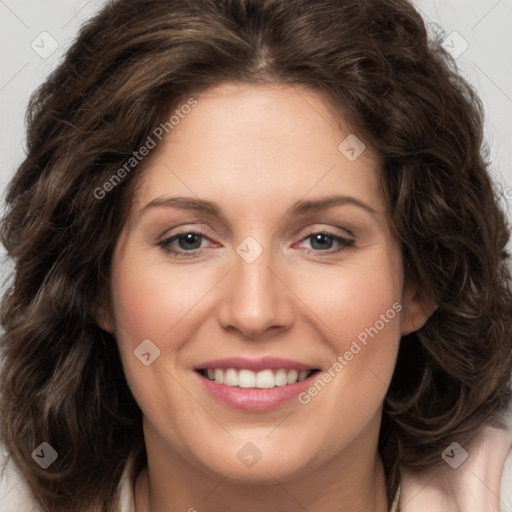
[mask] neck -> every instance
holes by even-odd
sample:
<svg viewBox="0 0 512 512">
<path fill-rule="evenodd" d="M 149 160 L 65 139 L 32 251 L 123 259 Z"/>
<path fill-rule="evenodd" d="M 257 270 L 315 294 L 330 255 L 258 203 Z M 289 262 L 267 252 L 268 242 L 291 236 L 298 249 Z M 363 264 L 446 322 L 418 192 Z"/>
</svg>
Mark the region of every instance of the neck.
<svg viewBox="0 0 512 512">
<path fill-rule="evenodd" d="M 264 481 L 249 482 L 210 472 L 191 464 L 175 453 L 163 455 L 162 451 L 153 451 L 148 446 L 148 465 L 138 476 L 135 488 L 136 512 L 223 512 L 238 510 L 246 512 L 261 512 L 261 510 L 285 512 L 296 512 L 301 509 L 310 512 L 353 512 L 361 510 L 371 510 L 375 512 L 389 512 L 384 469 L 378 452 L 369 450 L 367 446 L 338 455 L 312 470 L 305 471 L 293 478 L 276 478 L 272 474 L 272 468 L 267 468 L 268 478 Z"/>
</svg>

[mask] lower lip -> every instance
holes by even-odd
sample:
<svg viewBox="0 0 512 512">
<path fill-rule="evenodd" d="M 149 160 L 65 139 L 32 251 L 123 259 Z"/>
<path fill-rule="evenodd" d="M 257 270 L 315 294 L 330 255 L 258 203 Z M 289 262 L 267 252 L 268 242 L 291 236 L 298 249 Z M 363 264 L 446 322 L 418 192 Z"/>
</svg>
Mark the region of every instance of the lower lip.
<svg viewBox="0 0 512 512">
<path fill-rule="evenodd" d="M 317 376 L 318 372 L 313 373 L 312 375 L 302 381 L 287 385 L 264 389 L 256 388 L 244 388 L 220 384 L 207 378 L 196 372 L 207 392 L 219 401 L 232 408 L 252 412 L 263 412 L 279 408 L 297 397 L 302 392 L 306 390 Z"/>
</svg>

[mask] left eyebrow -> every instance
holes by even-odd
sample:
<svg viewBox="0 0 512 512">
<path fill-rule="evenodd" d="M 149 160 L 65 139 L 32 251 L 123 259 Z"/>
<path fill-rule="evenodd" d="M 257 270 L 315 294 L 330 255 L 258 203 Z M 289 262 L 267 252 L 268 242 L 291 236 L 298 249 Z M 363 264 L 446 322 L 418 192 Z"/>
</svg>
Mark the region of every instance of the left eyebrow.
<svg viewBox="0 0 512 512">
<path fill-rule="evenodd" d="M 353 205 L 365 210 L 373 215 L 377 215 L 377 211 L 361 200 L 352 196 L 342 195 L 332 195 L 330 196 L 313 200 L 304 201 L 302 200 L 295 203 L 287 210 L 287 214 L 295 216 L 301 215 L 307 213 L 319 211 L 341 205 Z"/>
</svg>

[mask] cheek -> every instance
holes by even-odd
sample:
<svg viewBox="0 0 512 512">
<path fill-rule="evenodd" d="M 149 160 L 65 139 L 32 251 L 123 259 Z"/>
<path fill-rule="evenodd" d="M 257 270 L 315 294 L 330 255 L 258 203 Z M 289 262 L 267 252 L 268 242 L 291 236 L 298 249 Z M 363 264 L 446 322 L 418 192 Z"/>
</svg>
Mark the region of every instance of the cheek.
<svg viewBox="0 0 512 512">
<path fill-rule="evenodd" d="M 338 449 L 357 437 L 366 426 L 374 424 L 378 415 L 393 373 L 400 340 L 401 290 L 400 275 L 394 272 L 391 265 L 372 265 L 362 264 L 344 268 L 334 280 L 332 274 L 323 278 L 317 275 L 315 281 L 315 288 L 310 288 L 308 305 L 328 328 L 322 329 L 331 354 L 325 369 L 306 391 L 299 398 L 299 402 L 304 405 L 304 418 L 322 418 L 321 426 L 314 426 L 320 439 L 324 435 Z"/>
<path fill-rule="evenodd" d="M 198 275 L 197 270 L 192 274 L 185 269 L 177 271 L 169 266 L 161 263 L 157 264 L 149 264 L 142 254 L 135 253 L 118 262 L 117 269 L 112 278 L 114 316 L 119 328 L 134 342 L 147 338 L 161 341 L 193 308 L 209 288 L 207 276 Z"/>
<path fill-rule="evenodd" d="M 369 329 L 374 327 L 385 337 L 399 332 L 402 289 L 402 280 L 397 269 L 397 263 L 382 256 L 379 252 L 372 257 L 339 268 L 337 272 L 316 273 L 313 277 L 308 278 L 309 286 L 303 288 L 302 294 L 306 294 L 310 307 L 327 325 L 335 343 L 341 349 L 346 348 L 346 342 Z"/>
<path fill-rule="evenodd" d="M 362 395 L 376 405 L 384 394 L 393 372 L 401 336 L 402 282 L 399 266 L 400 259 L 389 258 L 378 250 L 370 258 L 345 266 L 335 273 L 315 274 L 314 285 L 313 278 L 309 277 L 309 287 L 304 287 L 300 293 L 304 294 L 308 293 L 308 305 L 327 328 L 322 329 L 331 351 L 330 376 L 324 376 L 328 382 L 338 382 L 332 387 L 339 390 L 343 389 L 343 396 L 335 398 L 345 402 L 352 396 L 356 402 Z M 349 396 L 345 394 L 349 389 L 353 392 Z"/>
<path fill-rule="evenodd" d="M 191 311 L 192 304 L 197 303 L 203 288 L 185 272 L 172 272 L 170 268 L 161 264 L 148 264 L 148 260 L 142 251 L 133 250 L 117 260 L 112 276 L 112 302 L 115 321 L 115 334 L 128 384 L 137 402 L 142 409 L 145 416 L 156 422 L 163 417 L 172 417 L 179 411 L 183 412 L 190 408 L 190 402 L 179 386 L 169 386 L 174 382 L 165 369 L 173 365 L 184 333 L 180 329 L 188 328 L 185 321 L 179 322 Z M 143 354 L 149 353 L 149 365 L 145 365 Z M 167 394 L 173 397 L 170 401 L 166 399 Z"/>
<path fill-rule="evenodd" d="M 128 383 L 136 399 L 148 417 L 157 417 L 162 414 L 163 399 L 156 390 L 166 390 L 175 397 L 165 404 L 172 409 L 177 403 L 186 408 L 187 397 L 182 397 L 178 387 L 169 387 L 170 376 L 165 372 L 165 368 L 181 368 L 183 362 L 180 358 L 183 348 L 196 332 L 198 324 L 196 316 L 201 310 L 202 302 L 214 286 L 219 277 L 210 271 L 194 269 L 179 268 L 160 261 L 156 262 L 142 250 L 126 251 L 122 258 L 118 258 L 112 274 L 112 301 L 115 324 L 115 334 Z M 147 366 L 135 356 L 148 352 L 138 348 L 148 339 L 157 347 L 149 346 L 158 356 Z"/>
</svg>

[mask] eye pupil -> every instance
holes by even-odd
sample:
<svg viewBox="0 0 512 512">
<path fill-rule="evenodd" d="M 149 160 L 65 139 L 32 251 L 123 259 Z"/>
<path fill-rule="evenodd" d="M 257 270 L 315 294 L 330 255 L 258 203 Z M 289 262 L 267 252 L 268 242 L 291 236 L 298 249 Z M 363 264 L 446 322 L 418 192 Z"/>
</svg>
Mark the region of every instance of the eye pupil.
<svg viewBox="0 0 512 512">
<path fill-rule="evenodd" d="M 318 234 L 312 236 L 312 247 L 315 249 L 319 248 L 321 249 L 325 249 L 327 245 L 328 247 L 326 248 L 331 248 L 332 240 L 330 236 L 322 233 L 318 233 Z M 319 244 L 319 247 L 315 247 L 315 244 Z"/>
<path fill-rule="evenodd" d="M 201 244 L 201 235 L 194 233 L 189 233 L 179 236 L 178 239 L 180 248 L 186 250 L 191 250 L 199 248 Z M 190 244 L 194 246 L 190 248 Z"/>
</svg>

